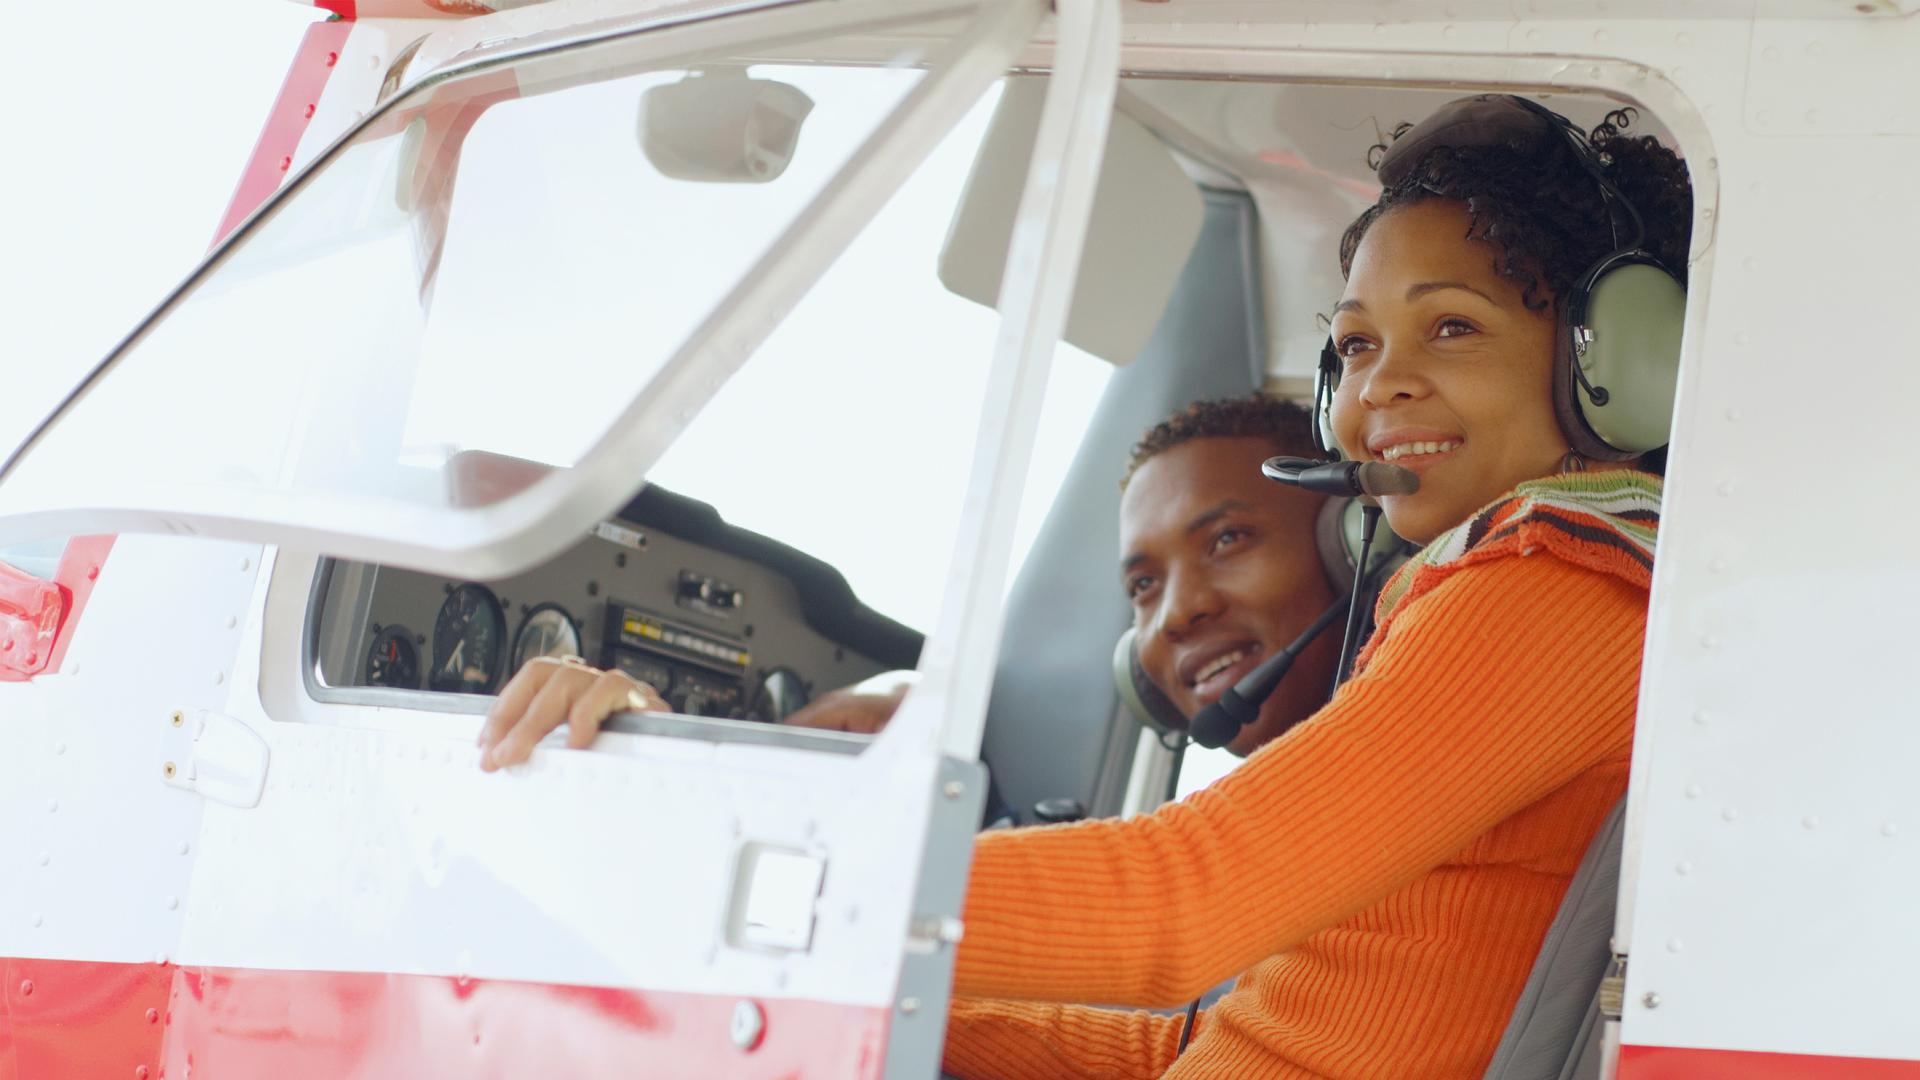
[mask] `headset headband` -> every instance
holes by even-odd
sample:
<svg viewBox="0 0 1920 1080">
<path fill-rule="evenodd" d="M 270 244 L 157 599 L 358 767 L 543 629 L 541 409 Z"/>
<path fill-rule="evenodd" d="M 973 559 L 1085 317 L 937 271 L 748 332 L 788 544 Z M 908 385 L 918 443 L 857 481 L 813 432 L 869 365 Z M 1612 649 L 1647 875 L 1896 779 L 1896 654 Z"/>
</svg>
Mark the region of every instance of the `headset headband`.
<svg viewBox="0 0 1920 1080">
<path fill-rule="evenodd" d="M 1504 94 L 1485 94 L 1452 101 L 1401 135 L 1384 151 L 1375 173 L 1386 188 L 1401 183 L 1430 150 L 1442 147 L 1454 148 L 1525 145 L 1537 150 L 1544 141 L 1563 137 L 1599 188 L 1609 213 L 1616 251 L 1638 250 L 1644 240 L 1644 227 L 1638 212 L 1604 170 L 1609 161 L 1594 151 L 1585 132 L 1567 118 L 1525 98 Z M 1621 217 L 1629 227 L 1622 238 Z"/>
</svg>

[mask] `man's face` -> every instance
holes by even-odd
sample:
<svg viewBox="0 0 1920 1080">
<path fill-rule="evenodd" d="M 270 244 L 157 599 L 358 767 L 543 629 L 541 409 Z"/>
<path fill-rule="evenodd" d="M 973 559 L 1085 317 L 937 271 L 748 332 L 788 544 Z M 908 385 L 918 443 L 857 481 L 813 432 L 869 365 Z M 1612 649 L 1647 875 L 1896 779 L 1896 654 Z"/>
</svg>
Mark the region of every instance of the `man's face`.
<svg viewBox="0 0 1920 1080">
<path fill-rule="evenodd" d="M 1313 525 L 1323 497 L 1276 484 L 1260 475 L 1259 463 L 1278 452 L 1267 438 L 1197 438 L 1156 455 L 1135 472 L 1121 500 L 1121 581 L 1132 602 L 1137 646 L 1144 671 L 1188 718 L 1301 633 L 1335 599 L 1315 547 Z M 1338 632 L 1328 632 L 1304 651 L 1254 724 L 1245 728 L 1229 747 L 1243 756 L 1311 714 L 1325 701 L 1338 655 Z"/>
</svg>

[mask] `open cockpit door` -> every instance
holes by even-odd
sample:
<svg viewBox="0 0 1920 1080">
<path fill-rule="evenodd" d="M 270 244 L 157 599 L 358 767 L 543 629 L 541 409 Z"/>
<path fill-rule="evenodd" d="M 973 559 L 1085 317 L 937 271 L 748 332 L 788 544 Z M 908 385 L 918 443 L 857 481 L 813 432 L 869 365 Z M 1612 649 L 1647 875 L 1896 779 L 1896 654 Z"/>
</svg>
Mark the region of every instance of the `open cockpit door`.
<svg viewBox="0 0 1920 1080">
<path fill-rule="evenodd" d="M 0 963 L 14 986 L 39 978 L 41 1014 L 7 1002 L 15 1046 L 71 1023 L 66 985 L 138 980 L 142 1061 L 224 1075 L 525 1073 L 928 1078 L 938 1063 L 968 854 L 985 788 L 977 755 L 1000 636 L 1012 540 L 1052 360 L 1068 313 L 1115 91 L 1120 35 L 1117 3 L 1060 0 L 1051 63 L 992 311 L 940 291 L 965 317 L 901 323 L 936 287 L 939 242 L 993 99 L 1050 6 L 1043 0 L 690 4 L 479 47 L 395 92 L 246 223 L 0 467 L 0 545 L 49 534 L 117 530 L 210 538 L 123 537 L 69 669 L 21 688 L 32 708 L 0 731 L 0 753 L 52 755 L 0 801 L 13 820 L 55 823 L 0 842 L 0 855 L 50 871 L 0 900 Z M 913 408 L 979 418 L 946 445 L 964 459 L 951 558 L 908 557 L 945 566 L 915 688 L 872 740 L 692 715 L 622 715 L 589 754 L 546 745 L 526 765 L 484 774 L 473 741 L 488 680 L 403 694 L 399 653 L 352 649 L 340 685 L 309 680 L 308 632 L 326 637 L 325 581 L 369 568 L 473 580 L 449 589 L 503 620 L 509 607 L 483 587 L 582 543 L 638 578 L 644 534 L 594 528 L 699 441 L 689 424 L 737 402 L 744 375 L 823 363 L 848 350 L 899 361 Z M 758 611 L 820 610 L 761 581 L 737 651 L 714 652 L 725 617 L 667 600 L 652 628 L 709 676 L 758 657 L 899 662 L 847 639 L 780 634 Z M 982 376 L 977 409 L 926 392 L 926 343 L 958 326 Z M 430 626 L 456 674 L 469 668 L 463 608 Z M 609 638 L 629 632 L 599 569 L 585 586 Z M 395 619 L 346 608 L 348 630 L 400 648 Z M 755 477 L 808 468 L 788 444 L 748 460 Z M 902 242 L 884 214 L 900 207 L 936 226 Z M 697 569 L 754 572 L 715 542 Z M 517 589 L 528 625 L 554 608 Z M 695 541 L 661 525 L 652 552 Z M 143 889 L 103 888 L 133 865 Z"/>
<path fill-rule="evenodd" d="M 474 50 L 385 100 L 241 226 L 0 465 L 0 544 L 59 534 L 123 531 L 219 536 L 482 578 L 516 570 L 554 554 L 622 503 L 676 434 L 745 360 L 941 138 L 1003 74 L 1039 16 L 1037 3 L 883 2 L 781 4 L 717 17 L 712 5 L 686 4 Z"/>
</svg>

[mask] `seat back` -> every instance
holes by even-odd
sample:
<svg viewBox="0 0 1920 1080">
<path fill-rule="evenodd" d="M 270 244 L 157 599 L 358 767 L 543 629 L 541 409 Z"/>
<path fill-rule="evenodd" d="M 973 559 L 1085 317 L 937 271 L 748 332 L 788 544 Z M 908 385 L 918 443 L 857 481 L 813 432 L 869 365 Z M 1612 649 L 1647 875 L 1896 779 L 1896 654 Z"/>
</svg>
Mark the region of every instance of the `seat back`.
<svg viewBox="0 0 1920 1080">
<path fill-rule="evenodd" d="M 1037 800 L 1055 798 L 1075 799 L 1092 817 L 1119 813 L 1139 733 L 1138 723 L 1120 704 L 1110 671 L 1115 638 L 1131 623 L 1131 608 L 1117 581 L 1119 485 L 1131 445 L 1153 424 L 1195 399 L 1245 396 L 1264 379 L 1265 346 L 1256 212 L 1248 195 L 1207 190 L 1202 230 L 1155 333 L 1138 359 L 1114 373 L 1011 593 L 981 751 L 1006 802 L 1028 819 Z"/>
<path fill-rule="evenodd" d="M 1536 961 L 1485 1076 L 1487 1080 L 1590 1080 L 1599 1076 L 1599 1044 L 1603 1028 L 1598 1011 L 1598 991 L 1610 963 L 1620 869 L 1625 806 L 1623 797 L 1596 832 L 1544 939 Z"/>
</svg>

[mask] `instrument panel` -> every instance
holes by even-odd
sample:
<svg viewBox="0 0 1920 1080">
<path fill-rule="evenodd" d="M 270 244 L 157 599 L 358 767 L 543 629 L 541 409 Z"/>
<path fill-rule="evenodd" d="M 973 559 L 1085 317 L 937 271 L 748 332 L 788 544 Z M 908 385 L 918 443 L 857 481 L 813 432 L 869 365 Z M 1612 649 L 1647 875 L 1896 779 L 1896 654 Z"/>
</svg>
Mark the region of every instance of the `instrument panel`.
<svg viewBox="0 0 1920 1080">
<path fill-rule="evenodd" d="M 500 581 L 459 581 L 405 569 L 323 560 L 309 631 L 309 651 L 318 684 L 329 690 L 373 689 L 429 694 L 495 694 L 521 667 L 539 657 L 578 657 L 598 667 L 621 670 L 657 689 L 678 714 L 779 722 L 807 703 L 814 694 L 917 663 L 921 635 L 859 604 L 837 570 L 799 551 L 725 523 L 710 506 L 650 487 L 616 520 L 603 523 L 585 540 L 543 566 Z"/>
</svg>

